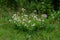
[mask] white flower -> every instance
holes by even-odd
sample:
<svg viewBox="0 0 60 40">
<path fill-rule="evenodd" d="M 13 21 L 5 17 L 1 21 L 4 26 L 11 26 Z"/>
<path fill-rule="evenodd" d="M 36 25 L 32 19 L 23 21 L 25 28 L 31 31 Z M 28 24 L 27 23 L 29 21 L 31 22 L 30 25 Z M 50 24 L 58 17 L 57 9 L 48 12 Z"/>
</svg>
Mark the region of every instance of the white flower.
<svg viewBox="0 0 60 40">
<path fill-rule="evenodd" d="M 38 11 L 36 10 L 32 11 L 35 13 Z"/>
<path fill-rule="evenodd" d="M 48 17 L 47 14 L 42 14 L 41 17 L 42 18 L 44 19 Z"/>
<path fill-rule="evenodd" d="M 19 19 L 16 21 L 20 22 L 22 20 Z"/>
<path fill-rule="evenodd" d="M 41 19 L 38 19 L 38 21 L 41 21 Z"/>
<path fill-rule="evenodd" d="M 27 24 L 24 24 L 24 26 L 27 26 Z"/>
<path fill-rule="evenodd" d="M 26 11 L 24 10 L 26 9 L 22 8 L 22 12 Z"/>
<path fill-rule="evenodd" d="M 26 19 L 23 19 L 23 21 L 26 21 Z"/>
<path fill-rule="evenodd" d="M 13 18 L 14 21 L 20 22 L 20 17 L 18 15 L 14 14 L 12 18 Z"/>
<path fill-rule="evenodd" d="M 17 16 L 17 14 L 13 14 L 12 18 L 15 18 L 13 17 Z"/>
<path fill-rule="evenodd" d="M 38 19 L 37 16 L 32 17 L 35 18 L 37 20 Z"/>
<path fill-rule="evenodd" d="M 44 20 L 43 18 L 42 22 L 46 21 Z"/>
<path fill-rule="evenodd" d="M 25 14 L 24 16 L 27 17 L 29 16 Z"/>
<path fill-rule="evenodd" d="M 15 21 L 19 19 L 15 18 L 17 17 L 13 18 L 14 21 L 15 19 Z"/>
<path fill-rule="evenodd" d="M 35 26 L 35 23 L 31 25 L 31 26 Z"/>
<path fill-rule="evenodd" d="M 25 16 L 20 16 L 23 18 Z"/>
<path fill-rule="evenodd" d="M 20 20 L 20 17 L 16 16 L 16 17 L 12 19 L 17 21 Z"/>
<path fill-rule="evenodd" d="M 9 23 L 10 22 L 13 20 L 9 19 Z"/>
<path fill-rule="evenodd" d="M 12 21 L 15 23 L 16 25 L 16 21 Z"/>
<path fill-rule="evenodd" d="M 36 16 L 33 17 L 36 18 Z"/>
<path fill-rule="evenodd" d="M 30 20 L 27 22 L 30 23 L 32 21 Z"/>
</svg>

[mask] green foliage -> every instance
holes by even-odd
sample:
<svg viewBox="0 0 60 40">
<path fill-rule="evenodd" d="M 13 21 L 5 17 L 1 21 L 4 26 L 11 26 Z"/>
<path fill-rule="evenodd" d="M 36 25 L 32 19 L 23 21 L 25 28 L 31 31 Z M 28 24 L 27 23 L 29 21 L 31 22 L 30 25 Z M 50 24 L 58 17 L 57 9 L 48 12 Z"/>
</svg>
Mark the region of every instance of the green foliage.
<svg viewBox="0 0 60 40">
<path fill-rule="evenodd" d="M 27 10 L 32 12 L 32 11 L 37 9 L 39 12 L 43 12 L 47 10 L 47 9 L 51 10 L 53 8 L 51 4 L 50 0 L 46 1 L 45 0 L 41 1 L 42 0 L 39 1 L 35 0 L 31 0 L 29 3 L 29 0 L 13 0 L 15 1 L 11 0 L 13 1 L 6 0 L 8 1 L 4 0 L 4 1 L 1 0 L 0 2 L 2 7 L 2 4 L 4 6 L 5 4 L 6 7 L 11 6 L 12 7 L 13 6 L 12 10 L 14 8 L 16 8 L 16 6 L 18 10 L 18 7 L 17 6 L 22 7 L 26 9 L 27 9 Z M 11 3 L 10 4 L 10 2 L 11 2 Z M 14 10 L 15 10 L 16 9 L 14 9 Z"/>
<path fill-rule="evenodd" d="M 36 0 L 30 0 L 30 3 L 29 0 L 16 0 L 14 1 L 18 4 L 19 8 L 17 6 L 18 10 L 17 12 L 15 11 L 13 10 L 15 10 L 13 5 L 15 5 L 13 2 L 12 5 L 13 6 L 9 5 L 10 6 L 13 7 L 11 9 L 6 6 L 8 5 L 7 2 L 6 0 L 0 0 L 0 40 L 60 40 L 60 30 L 59 32 L 60 28 L 60 10 L 58 11 L 54 11 L 53 9 L 53 5 L 51 4 L 52 0 L 38 0 L 40 1 Z M 44 18 L 40 15 L 43 15 L 45 12 L 46 10 L 47 12 L 46 16 L 49 18 Z M 35 14 L 36 12 L 37 9 L 39 14 Z"/>
</svg>

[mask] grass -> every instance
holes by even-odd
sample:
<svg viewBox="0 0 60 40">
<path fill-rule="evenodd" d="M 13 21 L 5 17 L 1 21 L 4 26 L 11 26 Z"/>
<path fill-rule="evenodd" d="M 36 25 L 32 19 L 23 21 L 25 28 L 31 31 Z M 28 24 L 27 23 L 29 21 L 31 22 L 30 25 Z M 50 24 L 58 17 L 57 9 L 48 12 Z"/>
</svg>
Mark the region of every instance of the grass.
<svg viewBox="0 0 60 40">
<path fill-rule="evenodd" d="M 0 25 L 0 40 L 60 40 L 60 31 L 59 30 L 60 30 L 59 24 L 54 25 L 56 26 L 55 29 L 49 32 L 49 31 L 46 30 L 39 30 L 34 32 L 30 32 L 29 34 L 28 32 L 19 31 L 19 32 L 18 31 L 12 28 L 13 26 L 12 25 L 10 26 L 10 24 L 5 24 L 5 25 L 2 25 L 2 26 Z M 11 26 L 12 26 L 12 27 Z M 30 37 L 31 36 L 31 37 Z"/>
<path fill-rule="evenodd" d="M 0 40 L 60 40 L 60 21 L 55 21 L 55 23 L 51 25 L 54 25 L 49 27 L 49 25 L 47 22 L 46 24 L 48 27 L 45 29 L 43 29 L 35 31 L 26 31 L 28 32 L 25 31 L 14 29 L 15 25 L 10 23 L 8 20 L 10 17 L 9 16 L 5 14 L 4 13 L 6 12 L 2 12 L 3 14 L 0 14 L 1 15 L 2 15 L 1 17 L 0 15 Z M 50 28 L 54 26 L 54 29 Z M 2 16 L 4 15 L 6 16 Z"/>
<path fill-rule="evenodd" d="M 11 8 L 11 11 L 10 8 L 6 8 L 7 5 L 7 3 L 6 3 L 7 1 L 5 0 L 1 2 L 0 0 L 1 4 L 0 5 L 2 5 L 2 6 L 0 6 L 0 40 L 60 40 L 60 11 L 57 12 L 55 11 L 52 11 L 54 9 L 52 4 L 50 4 L 50 0 L 47 1 L 46 0 L 43 0 L 43 2 L 41 2 L 40 1 L 35 3 L 36 0 L 35 1 L 32 1 L 30 3 L 27 0 L 20 0 L 20 1 L 16 0 L 20 7 L 21 6 L 21 8 L 18 9 L 18 12 L 14 12 L 14 10 L 16 11 L 14 8 Z M 14 20 L 12 22 L 9 22 L 9 19 L 12 19 L 12 16 L 13 14 L 18 13 L 19 16 L 22 16 L 22 15 L 19 15 L 23 13 L 23 14 L 28 14 L 29 16 L 30 16 L 30 19 L 32 22 L 29 24 L 26 21 L 25 24 L 27 24 L 30 27 L 26 28 L 26 26 L 24 26 L 24 24 L 23 25 L 21 25 L 22 23 L 21 24 L 18 22 L 18 24 L 16 24 L 16 22 L 14 23 Z M 45 21 L 44 24 L 41 25 L 38 21 L 35 20 L 35 19 L 33 19 L 33 17 L 31 17 L 31 15 L 34 15 L 32 13 L 35 13 L 33 11 L 37 9 L 38 10 L 38 18 L 40 18 L 42 13 L 44 13 L 44 11 L 46 11 L 47 10 L 49 16 L 48 19 L 44 19 Z M 30 30 L 32 26 L 30 25 L 32 23 L 33 24 L 33 23 L 36 23 L 36 26 L 34 26 L 34 28 L 37 26 L 38 27 L 38 25 L 40 26 L 40 25 L 44 27 L 38 28 L 37 30 Z M 24 10 L 23 11 L 21 10 L 22 9 L 22 7 L 25 8 L 26 10 L 25 12 L 23 12 Z M 22 27 L 23 30 L 19 29 L 19 27 Z M 14 6 L 16 3 L 13 3 Z M 21 19 L 24 19 L 24 17 L 22 18 Z M 51 14 L 54 14 L 51 16 Z M 18 25 L 21 25 L 21 26 L 18 26 Z M 14 9 L 13 11 L 12 9 Z M 31 13 L 31 15 L 29 15 Z M 27 31 L 26 29 L 28 29 Z M 8 4 L 10 6 L 10 5 Z M 53 18 L 53 17 L 55 17 Z M 18 27 L 16 28 L 16 27 Z M 6 2 L 5 1 L 6 1 Z M 45 2 L 44 1 L 45 1 Z M 6 5 L 5 5 L 6 4 Z M 12 5 L 12 4 L 11 5 Z M 22 12 L 21 12 L 22 11 Z M 58 12 L 59 12 L 59 13 Z M 40 14 L 41 13 L 41 14 Z M 35 15 L 36 16 L 36 15 Z M 27 17 L 26 17 L 27 18 Z M 20 20 L 20 19 L 19 19 Z M 35 21 L 34 20 L 35 20 Z M 25 28 L 24 28 L 25 27 Z M 32 28 L 33 29 L 33 28 Z"/>
</svg>

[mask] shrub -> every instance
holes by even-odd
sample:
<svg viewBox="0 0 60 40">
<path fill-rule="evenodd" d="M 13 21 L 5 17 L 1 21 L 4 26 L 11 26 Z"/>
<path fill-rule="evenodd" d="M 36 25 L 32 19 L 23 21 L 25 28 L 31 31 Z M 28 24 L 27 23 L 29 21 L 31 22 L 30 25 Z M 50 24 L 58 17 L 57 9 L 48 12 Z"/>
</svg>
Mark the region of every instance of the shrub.
<svg viewBox="0 0 60 40">
<path fill-rule="evenodd" d="M 24 10 L 25 12 L 25 9 L 21 10 L 24 12 L 20 13 L 20 15 L 16 14 L 13 14 L 12 19 L 8 21 L 11 21 L 11 23 L 15 23 L 13 24 L 17 25 L 17 26 L 20 30 L 21 28 L 24 29 L 25 28 L 27 30 L 36 30 L 44 26 L 42 26 L 44 23 L 44 19 L 41 18 L 43 17 L 40 17 L 37 15 L 33 13 L 29 14 L 30 15 L 25 14 Z"/>
<path fill-rule="evenodd" d="M 23 11 L 22 14 L 21 12 L 19 16 L 17 12 L 17 14 L 13 14 L 12 19 L 11 18 L 10 22 L 16 25 L 16 28 L 24 30 L 28 30 L 26 31 L 30 30 L 30 31 L 43 29 L 47 28 L 48 30 L 50 27 L 52 28 L 50 29 L 54 28 L 50 26 L 52 26 L 53 26 L 51 22 L 53 22 L 55 18 L 55 15 L 54 15 L 56 12 L 51 12 L 51 14 L 53 13 L 53 15 L 50 15 L 49 17 L 48 16 L 44 15 L 47 17 L 48 17 L 48 18 L 48 19 L 44 17 L 44 19 L 41 14 L 40 16 L 33 13 L 32 13 L 29 15 L 25 14 L 24 10 L 25 12 L 25 9 L 21 11 Z M 54 17 L 54 18 L 53 19 L 53 17 Z M 50 25 L 50 24 L 51 24 L 52 25 Z"/>
</svg>

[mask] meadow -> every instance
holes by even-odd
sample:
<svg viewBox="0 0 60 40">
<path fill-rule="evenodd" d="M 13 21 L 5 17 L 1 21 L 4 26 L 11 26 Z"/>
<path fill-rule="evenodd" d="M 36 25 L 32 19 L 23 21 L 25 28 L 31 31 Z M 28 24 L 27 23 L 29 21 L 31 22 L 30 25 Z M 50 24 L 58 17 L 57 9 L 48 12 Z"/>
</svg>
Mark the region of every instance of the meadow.
<svg viewBox="0 0 60 40">
<path fill-rule="evenodd" d="M 18 3 L 18 6 L 13 3 L 14 1 L 12 2 L 13 4 L 13 7 L 11 4 L 10 6 L 8 5 L 12 3 L 7 4 L 7 1 L 0 1 L 0 40 L 60 40 L 60 10 L 56 10 L 58 11 L 54 10 L 53 5 L 52 5 L 50 0 L 49 1 L 45 1 L 47 0 L 40 2 L 41 1 L 37 2 L 39 1 L 33 1 L 33 0 L 29 3 L 30 2 L 23 0 L 19 0 L 21 1 L 16 0 L 17 3 L 16 4 Z"/>
</svg>

